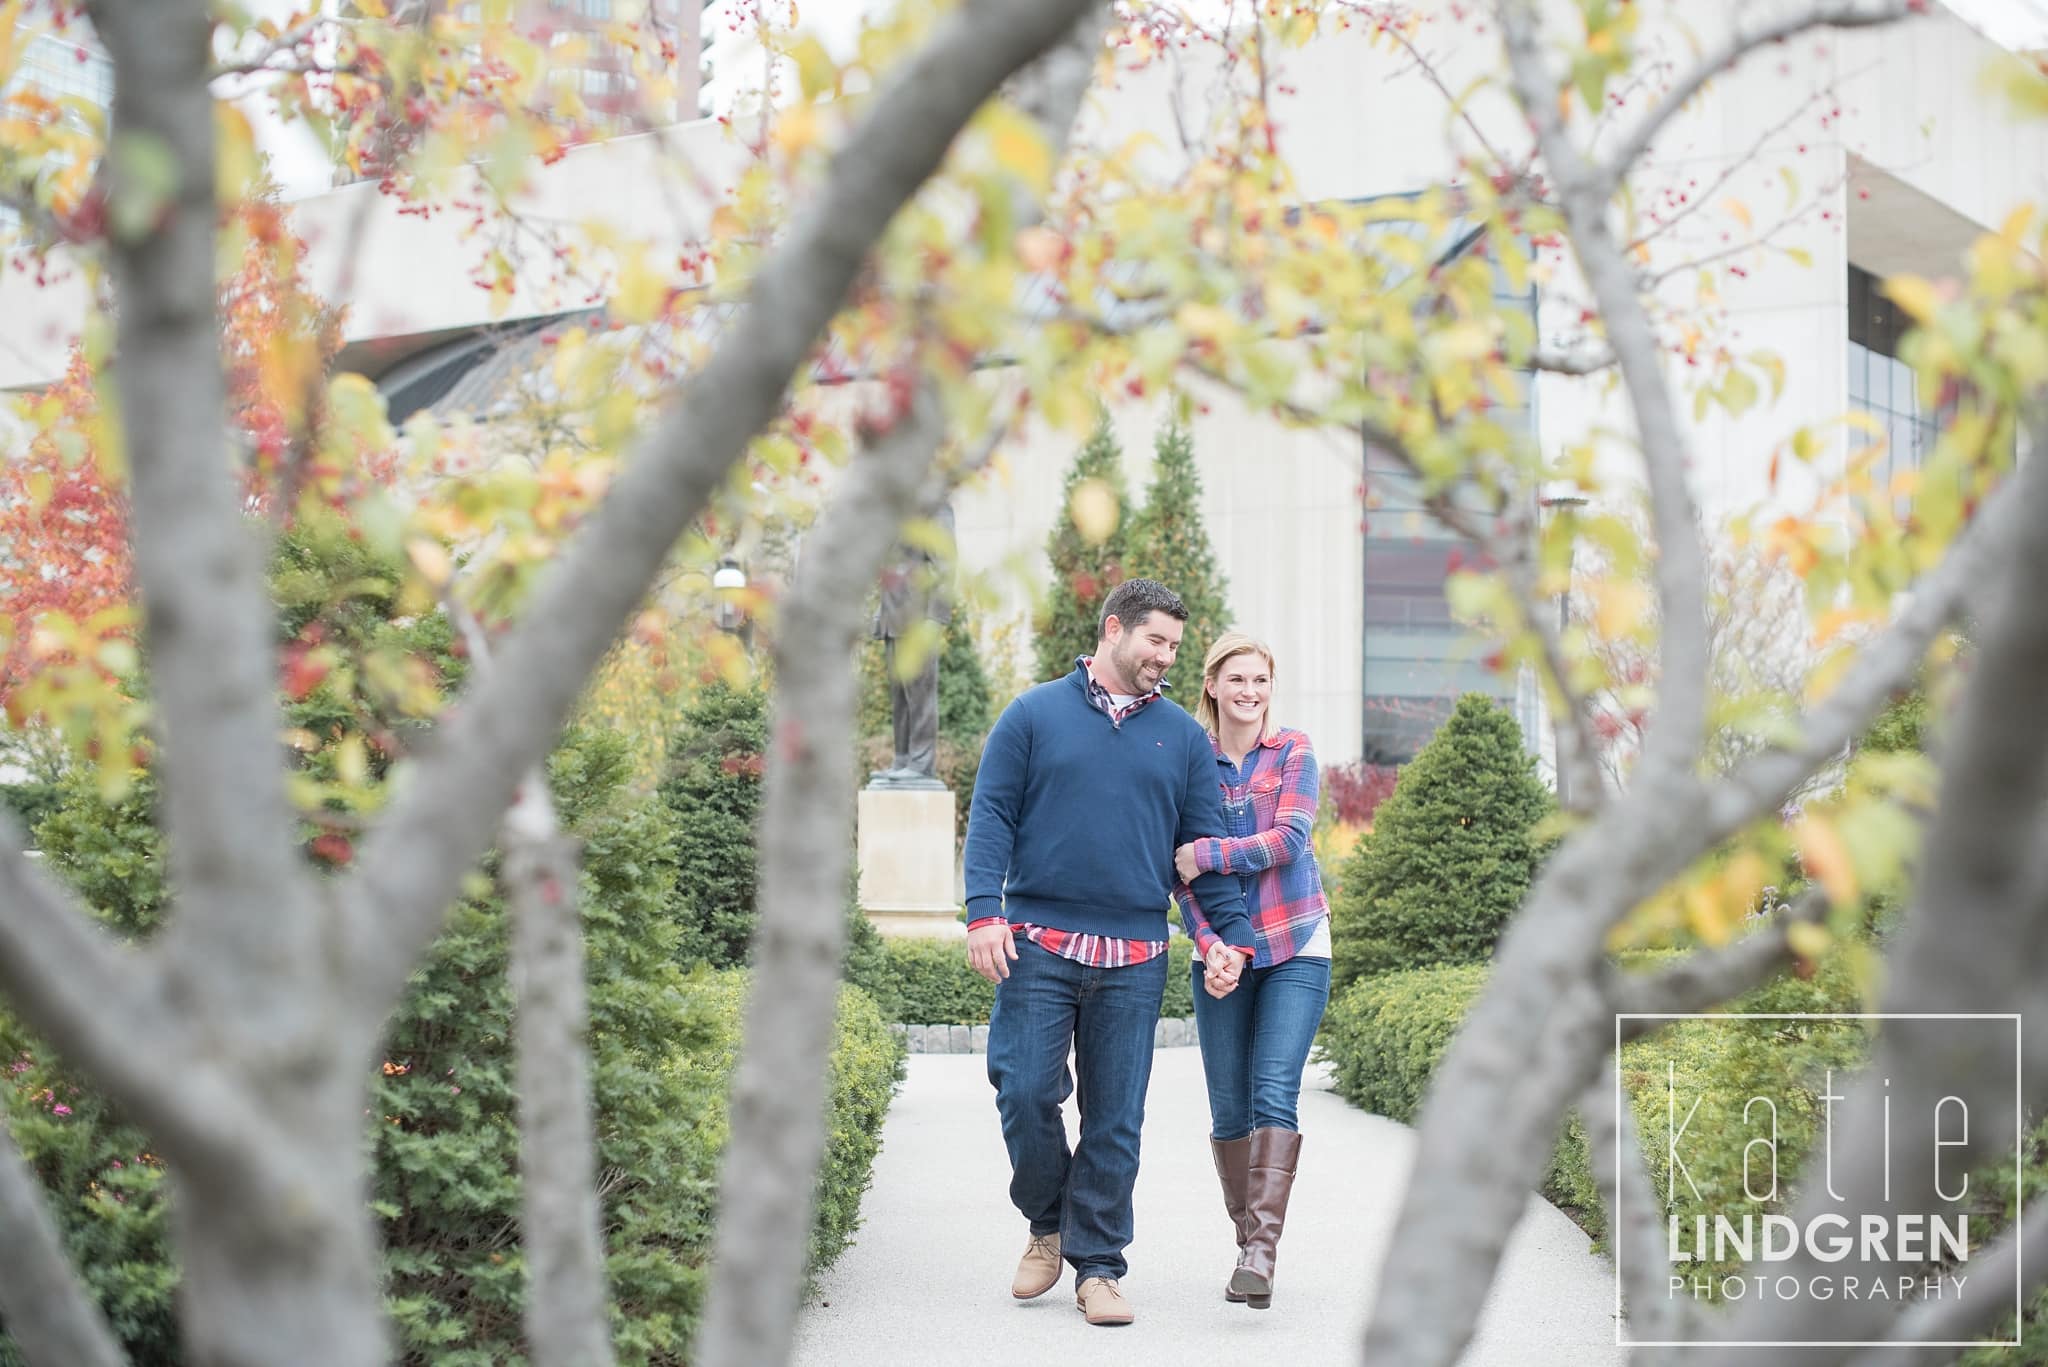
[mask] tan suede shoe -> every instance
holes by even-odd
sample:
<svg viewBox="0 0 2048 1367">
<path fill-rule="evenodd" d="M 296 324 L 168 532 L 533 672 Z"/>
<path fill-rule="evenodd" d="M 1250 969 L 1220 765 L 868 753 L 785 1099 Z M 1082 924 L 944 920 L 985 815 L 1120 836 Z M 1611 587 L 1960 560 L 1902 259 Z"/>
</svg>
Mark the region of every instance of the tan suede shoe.
<svg viewBox="0 0 2048 1367">
<path fill-rule="evenodd" d="M 1056 1231 L 1050 1234 L 1032 1237 L 1019 1263 L 1012 1285 L 1012 1296 L 1021 1300 L 1038 1297 L 1053 1288 L 1062 1277 L 1060 1234 Z"/>
<path fill-rule="evenodd" d="M 1091 1277 L 1084 1280 L 1077 1289 L 1077 1307 L 1083 1311 L 1089 1324 L 1100 1326 L 1121 1326 L 1133 1323 L 1134 1313 L 1129 1303 L 1122 1294 L 1117 1280 L 1099 1277 Z"/>
</svg>

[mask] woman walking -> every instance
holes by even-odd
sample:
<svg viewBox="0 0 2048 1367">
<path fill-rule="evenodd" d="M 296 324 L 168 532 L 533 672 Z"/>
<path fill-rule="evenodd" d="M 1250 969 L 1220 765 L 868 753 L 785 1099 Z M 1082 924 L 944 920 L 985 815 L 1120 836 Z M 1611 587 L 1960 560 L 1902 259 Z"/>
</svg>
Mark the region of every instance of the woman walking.
<svg viewBox="0 0 2048 1367">
<path fill-rule="evenodd" d="M 1329 995 L 1331 967 L 1328 907 L 1310 837 L 1318 802 L 1319 772 L 1309 739 L 1302 731 L 1274 725 L 1270 716 L 1275 664 L 1271 647 L 1235 631 L 1217 641 L 1206 656 L 1196 714 L 1212 738 L 1229 836 L 1188 842 L 1176 850 L 1177 898 L 1197 950 L 1195 1012 L 1212 1120 L 1211 1149 L 1240 1252 L 1224 1295 L 1263 1310 L 1271 1305 L 1275 1262 L 1301 1146 L 1297 1110 L 1305 1063 Z M 1257 942 L 1247 967 L 1239 945 L 1236 975 L 1206 973 L 1203 959 L 1219 941 L 1187 885 L 1205 871 L 1240 877 Z"/>
</svg>

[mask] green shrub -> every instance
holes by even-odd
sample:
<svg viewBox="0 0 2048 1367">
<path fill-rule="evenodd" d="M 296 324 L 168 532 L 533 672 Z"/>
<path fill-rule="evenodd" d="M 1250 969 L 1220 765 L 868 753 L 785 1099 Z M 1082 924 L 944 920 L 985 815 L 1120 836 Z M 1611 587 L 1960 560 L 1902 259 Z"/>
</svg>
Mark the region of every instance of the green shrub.
<svg viewBox="0 0 2048 1367">
<path fill-rule="evenodd" d="M 902 938 L 885 940 L 889 976 L 895 994 L 893 1019 L 909 1024 L 987 1024 L 996 988 L 969 967 L 962 941 Z M 1192 1014 L 1191 941 L 1177 936 L 1169 942 L 1167 983 L 1161 1013 L 1163 1018 L 1186 1018 Z"/>
<path fill-rule="evenodd" d="M 94 1093 L 80 1086 L 52 1055 L 0 1013 L 0 1125 L 6 1126 L 42 1183 L 50 1211 L 57 1219 L 73 1264 L 134 1362 L 176 1362 L 179 1339 L 174 1304 L 176 1272 L 168 1257 L 168 1182 L 145 1136 Z M 0 1324 L 0 1367 L 21 1367 L 22 1360 Z"/>
<path fill-rule="evenodd" d="M 718 680 L 706 686 L 684 710 L 683 720 L 668 746 L 670 770 L 657 789 L 679 832 L 672 912 L 682 932 L 676 948 L 680 961 L 728 968 L 746 963 L 756 916 L 756 840 L 767 734 L 767 695 L 758 684 L 737 688 Z"/>
<path fill-rule="evenodd" d="M 55 782 L 40 780 L 31 780 L 18 783 L 0 785 L 0 808 L 10 813 L 25 832 L 30 832 L 61 803 L 61 785 Z"/>
<path fill-rule="evenodd" d="M 1847 1070 L 1862 1059 L 1866 1041 L 1853 1023 L 1774 1021 L 1765 1029 L 1736 1028 L 1703 1020 L 1681 1020 L 1624 1047 L 1620 1066 L 1653 1190 L 1663 1192 L 1669 1177 L 1666 1089 L 1703 1100 L 1688 1134 L 1686 1169 L 1703 1194 L 1741 1190 L 1744 1143 L 1756 1130 L 1739 1122 L 1742 1100 L 1767 1094 L 1777 1101 L 1781 1190 L 1786 1192 L 1818 1130 L 1820 1089 L 1826 1069 Z M 1337 1091 L 1356 1105 L 1405 1123 L 1413 1123 L 1436 1067 L 1487 980 L 1489 965 L 1466 964 L 1402 971 L 1359 982 L 1331 1001 L 1318 1047 L 1333 1069 Z M 1837 955 L 1809 981 L 1787 973 L 1726 1006 L 1730 1013 L 1814 1013 L 1856 1011 L 1859 998 L 1848 964 Z M 1575 1111 L 1567 1116 L 1543 1186 L 1545 1197 L 1571 1210 L 1591 1235 L 1604 1236 L 1606 1214 L 1593 1179 L 1583 1123 Z M 1721 1213 L 1728 1206 L 1699 1203 L 1682 1180 L 1675 1212 L 1688 1223 L 1695 1212 Z M 1625 956 L 1625 968 L 1650 971 L 1675 956 L 1659 951 Z"/>
<path fill-rule="evenodd" d="M 957 940 L 894 938 L 884 941 L 894 994 L 894 1018 L 909 1024 L 980 1024 L 988 1022 L 996 988 L 969 967 L 963 943 Z"/>
<path fill-rule="evenodd" d="M 1333 982 L 1339 989 L 1366 977 L 1399 969 L 1484 960 L 1528 889 L 1544 851 L 1531 832 L 1552 809 L 1552 796 L 1537 777 L 1514 720 L 1482 694 L 1466 694 L 1414 761 L 1401 771 L 1399 784 L 1375 812 L 1374 827 L 1341 868 L 1333 914 Z"/>
<path fill-rule="evenodd" d="M 1325 1014 L 1318 1048 L 1333 1068 L 1336 1091 L 1355 1105 L 1404 1123 L 1413 1123 L 1433 1070 L 1487 978 L 1487 966 L 1470 964 L 1399 971 L 1360 981 L 1333 997 Z"/>
</svg>

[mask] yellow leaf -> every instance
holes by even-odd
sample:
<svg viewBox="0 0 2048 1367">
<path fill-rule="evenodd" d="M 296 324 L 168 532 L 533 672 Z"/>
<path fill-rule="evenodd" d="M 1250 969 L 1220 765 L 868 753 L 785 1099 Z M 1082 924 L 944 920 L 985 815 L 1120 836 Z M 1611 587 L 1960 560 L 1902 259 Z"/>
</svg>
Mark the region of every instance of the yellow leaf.
<svg viewBox="0 0 2048 1367">
<path fill-rule="evenodd" d="M 1595 602 L 1595 617 L 1596 627 L 1601 637 L 1612 640 L 1625 636 L 1634 630 L 1642 620 L 1648 604 L 1648 591 L 1642 584 L 1633 581 L 1597 583 L 1592 591 Z"/>
<path fill-rule="evenodd" d="M 1051 153 L 1045 139 L 1031 123 L 1014 110 L 1001 110 L 995 121 L 991 146 L 998 164 L 1034 189 L 1042 190 L 1050 186 L 1053 168 Z"/>
<path fill-rule="evenodd" d="M 1683 896 L 1684 917 L 1688 928 L 1703 941 L 1712 946 L 1724 944 L 1731 938 L 1736 918 L 1730 919 L 1727 909 L 1709 887 L 1696 885 L 1687 889 Z"/>
<path fill-rule="evenodd" d="M 1833 938 L 1823 926 L 1808 922 L 1796 922 L 1786 928 L 1786 940 L 1795 953 L 1806 959 L 1818 959 L 1833 945 Z"/>
<path fill-rule="evenodd" d="M 809 104 L 799 103 L 782 112 L 776 120 L 771 138 L 776 147 L 787 155 L 799 153 L 816 141 L 819 125 L 815 109 Z"/>
<path fill-rule="evenodd" d="M 610 302 L 609 312 L 620 321 L 631 323 L 651 322 L 660 315 L 667 299 L 667 283 L 651 266 L 645 251 L 636 249 L 626 253 L 621 261 L 616 288 Z"/>
<path fill-rule="evenodd" d="M 437 542 L 424 538 L 415 538 L 407 544 L 408 558 L 424 578 L 435 587 L 446 585 L 452 573 L 452 561 L 446 549 Z"/>
<path fill-rule="evenodd" d="M 1821 816 L 1810 815 L 1800 820 L 1793 830 L 1801 860 L 1806 869 L 1822 886 L 1833 903 L 1839 906 L 1850 905 L 1856 900 L 1858 886 L 1856 873 L 1847 847 L 1833 824 Z"/>
<path fill-rule="evenodd" d="M 1940 306 L 1940 296 L 1936 286 L 1924 277 L 1913 275 L 1899 275 L 1888 278 L 1883 285 L 1883 292 L 1918 323 L 1925 324 L 1934 317 Z"/>
<path fill-rule="evenodd" d="M 1074 525 L 1086 542 L 1097 545 L 1103 543 L 1116 529 L 1120 516 L 1117 498 L 1107 483 L 1099 479 L 1088 479 L 1077 485 L 1071 498 L 1069 512 Z"/>
<path fill-rule="evenodd" d="M 1724 209 L 1740 223 L 1746 231 L 1753 230 L 1753 220 L 1750 210 L 1742 200 L 1731 197 L 1724 201 Z"/>
<path fill-rule="evenodd" d="M 388 17 L 388 9 L 383 0 L 356 0 L 356 7 L 366 15 L 376 19 L 382 19 Z"/>
<path fill-rule="evenodd" d="M 360 735 L 351 735 L 342 741 L 335 751 L 336 773 L 341 782 L 351 787 L 360 787 L 367 782 L 369 775 L 369 764 L 366 744 Z"/>
</svg>

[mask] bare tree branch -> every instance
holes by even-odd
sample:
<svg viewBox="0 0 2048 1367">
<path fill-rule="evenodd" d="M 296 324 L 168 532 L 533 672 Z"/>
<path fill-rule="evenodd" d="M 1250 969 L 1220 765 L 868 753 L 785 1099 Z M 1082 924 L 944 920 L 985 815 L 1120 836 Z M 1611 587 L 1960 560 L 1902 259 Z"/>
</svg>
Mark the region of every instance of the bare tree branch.
<svg viewBox="0 0 2048 1367">
<path fill-rule="evenodd" d="M 150 221 L 114 221 L 108 246 L 118 290 L 116 372 L 131 480 L 131 519 L 136 578 L 141 585 L 152 696 L 163 720 L 162 810 L 179 910 L 166 933 L 166 953 L 179 974 L 222 988 L 191 997 L 205 1029 L 276 1054 L 317 1047 L 302 985 L 316 972 L 322 949 L 309 878 L 297 856 L 276 737 L 284 727 L 276 696 L 273 630 L 258 541 L 242 516 L 226 443 L 226 409 L 215 295 L 214 108 L 206 83 L 211 18 L 201 0 L 95 0 L 88 8 L 115 68 L 114 137 L 107 159 L 112 202 L 135 205 Z M 175 187 L 166 196 L 159 188 L 167 172 Z"/>
<path fill-rule="evenodd" d="M 1932 819 L 1924 863 L 1907 918 L 1896 939 L 1880 1010 L 1892 1014 L 1968 1011 L 2023 1013 L 2039 1006 L 2048 972 L 2048 938 L 2037 933 L 2045 908 L 2028 895 L 2039 815 L 2048 798 L 2048 712 L 2038 705 L 2040 679 L 2048 667 L 2048 539 L 2017 537 L 2001 574 L 1994 576 L 1973 665 L 1943 754 L 1941 799 Z M 1890 1097 L 1957 1097 L 1974 1120 L 1952 1157 L 1963 1171 L 2015 1141 L 2014 1076 L 1995 1050 L 1962 1050 L 1895 1025 L 1878 1036 L 1871 1061 L 1848 1085 L 1833 1118 L 1834 1133 L 1853 1137 L 1833 1150 L 1832 1177 L 1843 1193 L 1825 1208 L 1851 1216 L 1886 1208 L 1937 1211 L 1954 1208 L 1925 1168 L 1893 1166 L 1891 1152 L 1925 1152 L 1938 1133 L 1928 1106 L 1892 1107 Z M 1744 1306 L 1725 1327 L 1728 1339 L 1866 1340 L 1889 1308 L 1849 1302 L 1825 1310 L 1788 1302 Z M 2048 472 L 2030 460 L 2008 481 L 2018 490 L 2017 514 L 2030 529 L 2048 517 Z M 2021 1058 L 2022 1077 L 2037 1087 L 2048 1074 L 2048 1057 L 2035 1042 Z M 1778 1270 L 1803 1277 L 1820 1269 L 1804 1249 Z M 1821 1193 L 1809 1190 L 1792 1217 L 1801 1225 L 1821 1210 Z M 1728 1347 L 1706 1360 L 1736 1362 L 1742 1350 Z M 1840 1361 L 1845 1352 L 1815 1349 L 1815 1362 Z"/>
<path fill-rule="evenodd" d="M 915 502 L 946 430 L 936 397 L 926 389 L 887 434 L 866 448 L 843 478 L 844 486 L 807 539 L 792 592 L 785 601 L 776 657 L 777 697 L 761 823 L 759 913 L 742 1057 L 735 1074 L 709 1306 L 697 1352 L 704 1362 L 777 1365 L 788 1357 L 811 1215 L 814 1177 L 823 1149 L 823 1096 L 843 946 L 843 905 L 856 774 L 850 744 L 856 689 L 852 668 L 859 608 Z"/>
<path fill-rule="evenodd" d="M 1729 945 L 1692 952 L 1675 964 L 1650 975 L 1610 971 L 1605 991 L 1614 1012 L 1620 1016 L 1693 1013 L 1705 1010 L 1759 986 L 1794 960 L 1788 934 L 1795 925 L 1821 923 L 1829 905 L 1823 891 L 1810 889 L 1772 915 L 1768 923 Z M 1620 1039 L 1625 1043 L 1658 1029 L 1656 1021 L 1624 1020 L 1620 1022 Z"/>
<path fill-rule="evenodd" d="M 25 855 L 13 819 L 0 815 L 0 991 L 25 1022 L 108 1089 L 167 1151 L 192 1165 L 214 1165 L 221 1176 L 244 1171 L 249 1183 L 281 1183 L 281 1174 L 241 1152 L 274 1140 L 275 1134 L 166 998 L 158 959 L 115 943 Z"/>
<path fill-rule="evenodd" d="M 1893 1346 L 1866 1351 L 1851 1360 L 1851 1367 L 1919 1367 L 1927 1361 L 1927 1349 L 1913 1345 L 1934 1342 L 1961 1342 L 1986 1332 L 2006 1310 L 2004 1298 L 1984 1297 L 1966 1301 L 1960 1297 L 1922 1300 L 1901 1318 L 1891 1333 Z M 1972 1277 L 1984 1285 L 2001 1286 L 2017 1281 L 2029 1267 L 2033 1269 L 2031 1285 L 2038 1285 L 2048 1262 L 2048 1200 L 2038 1199 L 2024 1207 L 2018 1225 L 1971 1260 Z"/>
<path fill-rule="evenodd" d="M 1610 1056 L 1595 1083 L 1583 1093 L 1579 1108 L 1584 1124 L 1591 1172 L 1608 1215 L 1609 1240 L 1623 1288 L 1632 1338 L 1668 1341 L 1683 1337 L 1685 1317 L 1681 1303 L 1662 1293 L 1670 1265 L 1658 1216 L 1661 1209 L 1644 1166 L 1632 1115 L 1625 1101 L 1618 1104 L 1617 1060 Z"/>
<path fill-rule="evenodd" d="M 42 1188 L 0 1117 L 0 1318 L 30 1367 L 125 1367 L 127 1360 L 101 1312 L 72 1269 L 60 1232 L 44 1204 Z"/>
<path fill-rule="evenodd" d="M 1556 86 L 1544 57 L 1534 0 L 1503 0 L 1498 7 L 1516 95 L 1537 136 L 1538 145 L 1558 192 L 1573 249 L 1598 306 L 1636 417 L 1657 543 L 1655 574 L 1662 625 L 1660 687 L 1657 712 L 1645 738 L 1645 761 L 1671 770 L 1690 765 L 1704 735 L 1707 686 L 1705 575 L 1696 512 L 1686 477 L 1686 443 L 1663 370 L 1660 349 L 1627 259 L 1613 235 L 1608 216 L 1612 187 L 1572 142 L 1560 114 Z"/>
<path fill-rule="evenodd" d="M 1732 33 L 1675 82 L 1666 96 L 1626 133 L 1598 171 L 1598 192 L 1603 200 L 1613 193 L 1661 132 L 1708 83 L 1758 49 L 1821 27 L 1846 29 L 1884 25 L 1906 18 L 1914 9 L 1913 0 L 1817 0 L 1811 6 L 1779 17 L 1756 28 Z"/>
<path fill-rule="evenodd" d="M 941 395 L 928 377 L 887 429 L 870 440 L 808 540 L 784 614 L 776 655 L 777 692 L 761 824 L 758 911 L 744 1048 L 734 1079 L 710 1302 L 698 1350 L 702 1361 L 749 1367 L 784 1363 L 789 1353 L 823 1134 L 825 1072 L 833 1030 L 844 933 L 842 914 L 855 781 L 851 740 L 857 687 L 852 666 L 861 604 L 905 522 L 958 470 L 935 472 L 932 465 L 947 435 Z M 1018 78 L 1017 102 L 1033 119 L 1057 161 L 1062 158 L 1102 48 L 1107 12 L 1090 9 L 1071 19 L 1063 38 Z M 999 420 L 966 461 L 970 468 L 988 460 L 1007 423 Z M 1020 204 L 1019 225 L 1037 222 L 1044 207 Z"/>
<path fill-rule="evenodd" d="M 1579 348 L 1564 350 L 1538 347 L 1528 358 L 1529 367 L 1538 371 L 1572 377 L 1582 377 L 1600 373 L 1616 366 L 1616 359 L 1611 350 L 1604 348 Z"/>
<path fill-rule="evenodd" d="M 580 847 L 560 830 L 544 768 L 537 765 L 521 784 L 503 823 L 504 861 L 500 880 L 512 916 L 508 976 L 514 1002 L 522 1195 L 521 1231 L 528 1285 L 524 1316 L 531 1358 L 540 1367 L 607 1367 L 614 1359 L 609 1327 L 589 1056 L 584 1035 L 588 1017 L 585 954 L 580 921 Z M 442 602 L 479 670 L 489 671 L 493 655 L 488 635 L 449 585 Z"/>
<path fill-rule="evenodd" d="M 519 777 L 541 757 L 579 689 L 684 527 L 699 514 L 747 442 L 773 415 L 791 376 L 846 293 L 864 257 L 900 205 L 937 169 L 954 134 L 1009 74 L 1053 45 L 1090 4 L 1085 0 L 1018 6 L 995 0 L 973 0 L 941 19 L 930 42 L 872 102 L 859 128 L 833 161 L 826 183 L 758 273 L 731 336 L 636 451 L 605 501 L 541 587 L 527 616 L 499 650 L 500 668 L 478 683 L 364 848 L 348 900 L 355 949 L 374 989 L 366 998 L 380 1015 L 438 925 L 462 871 L 480 852 Z"/>
<path fill-rule="evenodd" d="M 585 950 L 579 912 L 580 845 L 560 831 L 544 772 L 537 769 L 523 782 L 505 822 L 503 882 L 512 917 L 511 984 L 515 1004 L 523 1201 L 522 1230 L 528 1281 L 525 1315 L 531 1358 L 537 1367 L 606 1367 L 614 1360 L 608 1321 L 589 1056 L 585 1040 L 587 1001 Z"/>
</svg>

